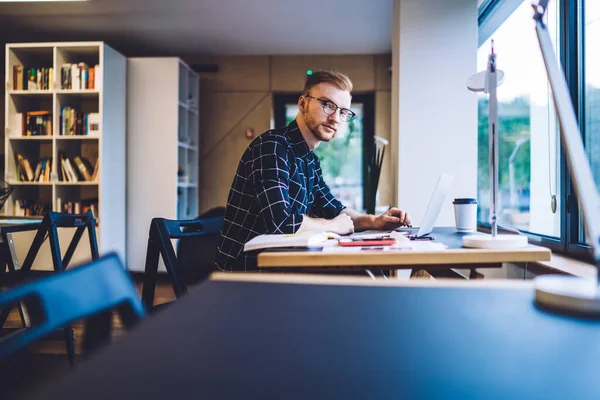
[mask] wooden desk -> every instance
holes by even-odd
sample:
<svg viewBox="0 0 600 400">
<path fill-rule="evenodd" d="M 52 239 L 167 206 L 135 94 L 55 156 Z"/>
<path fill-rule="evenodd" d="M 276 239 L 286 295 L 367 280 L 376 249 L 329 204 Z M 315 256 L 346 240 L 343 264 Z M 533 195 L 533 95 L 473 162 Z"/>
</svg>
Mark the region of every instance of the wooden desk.
<svg viewBox="0 0 600 400">
<path fill-rule="evenodd" d="M 445 250 L 420 252 L 411 250 L 387 250 L 383 251 L 373 250 L 349 253 L 325 253 L 318 249 L 272 249 L 261 252 L 257 257 L 257 264 L 259 268 L 270 269 L 276 268 L 282 270 L 300 267 L 304 269 L 330 267 L 377 267 L 387 269 L 408 269 L 425 266 L 429 269 L 466 268 L 483 268 L 500 267 L 504 263 L 547 261 L 551 259 L 551 251 L 545 247 L 530 245 L 525 248 L 515 249 L 499 249 L 495 250 L 462 248 L 462 237 L 467 234 L 457 233 L 454 228 L 443 227 L 435 228 L 432 234 L 438 242 L 446 244 L 449 248 Z"/>
<path fill-rule="evenodd" d="M 600 322 L 559 316 L 539 310 L 534 304 L 532 282 L 469 282 L 448 284 L 438 281 L 373 281 L 367 278 L 320 276 L 315 284 L 306 281 L 317 277 L 306 275 L 295 281 L 289 273 L 275 283 L 272 274 L 227 273 L 228 279 L 251 280 L 256 282 L 218 281 L 219 275 L 191 290 L 189 294 L 155 315 L 62 378 L 53 380 L 31 399 L 110 399 L 121 398 L 144 399 L 198 398 L 207 399 L 473 399 L 596 399 L 600 390 L 597 367 L 600 356 Z"/>
</svg>

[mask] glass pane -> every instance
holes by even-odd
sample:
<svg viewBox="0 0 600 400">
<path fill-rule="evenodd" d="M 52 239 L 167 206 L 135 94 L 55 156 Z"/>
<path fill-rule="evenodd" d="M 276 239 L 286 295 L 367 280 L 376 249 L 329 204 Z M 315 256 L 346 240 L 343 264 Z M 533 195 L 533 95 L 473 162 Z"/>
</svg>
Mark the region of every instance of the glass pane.
<svg viewBox="0 0 600 400">
<path fill-rule="evenodd" d="M 585 118 L 583 130 L 585 138 L 585 145 L 590 161 L 593 176 L 597 187 L 600 188 L 600 54 L 598 50 L 600 47 L 600 2 L 597 0 L 585 0 L 584 5 L 585 17 L 584 32 L 583 32 L 585 40 L 584 49 L 584 83 L 585 87 L 584 98 L 584 112 Z M 583 226 L 580 231 L 583 238 Z"/>
<path fill-rule="evenodd" d="M 543 62 L 535 33 L 530 2 L 524 2 L 515 11 L 478 50 L 478 72 L 487 69 L 487 61 L 493 39 L 498 68 L 505 72 L 504 83 L 498 87 L 499 177 L 499 196 L 497 211 L 499 225 L 543 235 L 558 237 L 560 233 L 560 140 L 555 112 Z M 488 127 L 488 95 L 480 94 L 478 101 L 478 194 L 479 200 L 478 221 L 490 224 L 490 191 Z M 551 2 L 548 12 L 548 26 L 556 47 L 557 18 L 556 2 Z M 557 213 L 552 213 L 552 194 L 557 196 Z"/>
<path fill-rule="evenodd" d="M 328 143 L 321 143 L 314 153 L 319 157 L 324 179 L 329 186 L 334 196 L 346 206 L 358 210 L 363 210 L 363 104 L 353 104 L 350 109 L 357 114 L 353 120 L 345 124 L 341 124 L 336 137 Z M 294 120 L 298 111 L 297 104 L 286 104 L 286 124 Z"/>
</svg>

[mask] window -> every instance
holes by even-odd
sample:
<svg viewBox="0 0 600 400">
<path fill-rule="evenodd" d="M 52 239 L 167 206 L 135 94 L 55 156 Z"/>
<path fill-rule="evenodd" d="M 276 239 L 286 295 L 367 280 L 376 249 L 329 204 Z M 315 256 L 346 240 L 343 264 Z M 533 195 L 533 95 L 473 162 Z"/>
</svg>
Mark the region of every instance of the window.
<svg viewBox="0 0 600 400">
<path fill-rule="evenodd" d="M 584 121 L 582 129 L 584 137 L 584 141 L 596 185 L 600 190 L 600 54 L 597 52 L 600 47 L 600 3 L 596 0 L 585 0 L 584 5 L 585 15 L 583 31 L 583 57 L 584 63 L 583 76 L 583 109 Z M 579 219 L 579 238 L 585 238 L 582 221 Z M 583 240 L 578 240 L 578 242 L 586 242 Z"/>
<path fill-rule="evenodd" d="M 560 181 L 560 142 L 555 112 L 543 62 L 535 33 L 531 5 L 527 1 L 520 4 L 478 49 L 478 71 L 485 70 L 493 39 L 498 69 L 505 71 L 504 83 L 498 87 L 499 177 L 499 189 L 497 213 L 499 226 L 514 228 L 535 234 L 558 238 L 561 232 Z M 480 94 L 478 101 L 478 191 L 479 202 L 478 219 L 481 224 L 490 224 L 490 185 L 488 119 L 488 94 Z M 557 29 L 556 2 L 552 2 L 548 15 L 548 26 L 555 38 Z M 559 201 L 555 213 L 552 208 L 552 195 Z"/>
<path fill-rule="evenodd" d="M 584 81 L 585 89 L 584 106 L 585 124 L 584 128 L 586 149 L 590 158 L 592 169 L 597 187 L 600 189 L 600 54 L 598 50 L 600 49 L 600 3 L 596 0 L 585 0 L 585 25 L 584 29 L 585 45 L 584 50 L 585 58 Z"/>
<path fill-rule="evenodd" d="M 350 122 L 341 124 L 335 139 L 327 143 L 321 143 L 315 152 L 320 161 L 324 180 L 329 186 L 334 196 L 346 206 L 356 210 L 364 210 L 364 180 L 365 156 L 371 147 L 364 145 L 373 141 L 374 121 L 374 99 L 372 94 L 353 95 L 351 109 L 357 116 Z M 295 119 L 298 112 L 297 101 L 301 94 L 281 94 L 274 97 L 275 128 L 285 126 Z"/>
<path fill-rule="evenodd" d="M 480 69 L 485 67 L 490 37 L 495 40 L 499 68 L 506 72 L 506 83 L 499 87 L 500 177 L 500 223 L 527 231 L 531 239 L 580 258 L 589 259 L 590 254 L 584 233 L 582 220 L 574 193 L 570 193 L 571 182 L 565 155 L 561 152 L 558 127 L 534 30 L 530 2 L 518 0 L 487 0 L 480 9 L 479 20 L 480 46 L 478 60 Z M 600 190 L 600 52 L 600 2 L 596 0 L 551 0 L 546 21 L 554 41 L 567 78 L 596 185 Z M 487 118 L 486 99 L 482 97 L 479 103 L 479 194 L 482 206 L 479 215 L 479 223 L 488 223 L 489 207 L 489 179 L 487 175 Z M 548 213 L 548 197 L 555 193 L 558 201 L 557 214 Z"/>
</svg>

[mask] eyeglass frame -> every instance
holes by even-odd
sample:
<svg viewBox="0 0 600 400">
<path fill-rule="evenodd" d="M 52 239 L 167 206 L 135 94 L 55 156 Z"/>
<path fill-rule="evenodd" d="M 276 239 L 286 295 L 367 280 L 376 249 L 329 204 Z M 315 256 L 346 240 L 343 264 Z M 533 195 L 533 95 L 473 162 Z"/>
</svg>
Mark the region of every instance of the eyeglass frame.
<svg viewBox="0 0 600 400">
<path fill-rule="evenodd" d="M 305 93 L 304 97 L 310 98 L 318 101 L 322 104 L 323 112 L 328 115 L 332 115 L 337 112 L 338 108 L 340 111 L 340 118 L 341 118 L 343 122 L 348 122 L 352 120 L 356 117 L 356 113 L 349 109 L 340 107 L 332 101 L 331 100 L 327 100 L 316 98 Z M 326 108 L 328 103 L 333 105 L 335 107 L 331 113 L 326 112 Z M 343 111 L 347 111 L 348 115 L 350 115 L 350 117 L 346 120 L 342 117 L 342 113 Z"/>
</svg>

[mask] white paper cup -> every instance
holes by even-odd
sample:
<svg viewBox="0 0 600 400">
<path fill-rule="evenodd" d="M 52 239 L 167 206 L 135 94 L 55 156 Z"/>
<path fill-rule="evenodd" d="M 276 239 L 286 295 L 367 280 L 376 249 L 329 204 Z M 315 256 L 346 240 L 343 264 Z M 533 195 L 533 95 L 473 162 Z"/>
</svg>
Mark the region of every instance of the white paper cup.
<svg viewBox="0 0 600 400">
<path fill-rule="evenodd" d="M 457 232 L 475 232 L 477 227 L 477 200 L 473 198 L 456 198 L 453 203 L 454 207 L 455 221 Z"/>
</svg>

